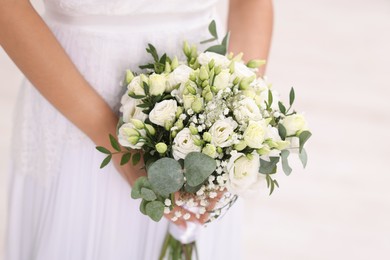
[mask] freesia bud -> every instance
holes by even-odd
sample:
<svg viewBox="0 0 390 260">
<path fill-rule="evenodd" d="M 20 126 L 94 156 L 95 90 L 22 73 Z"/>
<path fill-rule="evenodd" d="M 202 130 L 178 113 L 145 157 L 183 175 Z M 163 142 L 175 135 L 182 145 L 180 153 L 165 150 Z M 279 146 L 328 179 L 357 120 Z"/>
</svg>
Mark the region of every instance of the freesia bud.
<svg viewBox="0 0 390 260">
<path fill-rule="evenodd" d="M 187 41 L 184 41 L 183 50 L 184 53 L 188 58 L 191 54 L 191 49 Z"/>
<path fill-rule="evenodd" d="M 129 135 L 128 140 L 132 145 L 136 145 L 138 142 L 140 138 L 140 136 L 130 136 Z"/>
<path fill-rule="evenodd" d="M 164 143 L 161 142 L 157 144 L 156 143 L 155 147 L 158 153 L 163 154 L 167 151 L 167 145 Z"/>
<path fill-rule="evenodd" d="M 209 79 L 209 75 L 207 70 L 205 66 L 201 66 L 200 70 L 199 77 L 202 81 L 207 80 Z"/>
<path fill-rule="evenodd" d="M 240 151 L 244 150 L 247 146 L 246 142 L 244 141 L 240 141 L 239 143 L 234 145 L 234 149 L 238 151 Z"/>
<path fill-rule="evenodd" d="M 210 70 L 214 67 L 215 63 L 215 61 L 216 60 L 212 59 L 211 60 L 208 64 L 208 66 Z"/>
<path fill-rule="evenodd" d="M 213 99 L 213 95 L 211 91 L 209 91 L 209 93 L 208 91 L 204 97 L 207 102 L 211 101 Z"/>
<path fill-rule="evenodd" d="M 198 136 L 193 136 L 192 138 L 195 145 L 198 146 L 202 146 L 203 144 L 202 140 L 197 137 Z"/>
<path fill-rule="evenodd" d="M 251 60 L 247 63 L 247 67 L 252 68 L 257 68 L 266 64 L 266 60 L 254 59 L 252 60 Z"/>
<path fill-rule="evenodd" d="M 207 142 L 211 142 L 212 137 L 210 133 L 209 132 L 205 132 L 203 135 L 203 140 Z"/>
<path fill-rule="evenodd" d="M 178 58 L 175 56 L 171 63 L 171 67 L 173 71 L 174 70 L 179 66 Z"/>
<path fill-rule="evenodd" d="M 167 61 L 166 60 L 165 67 L 164 73 L 165 72 L 166 73 L 170 73 L 172 70 L 170 63 Z"/>
<path fill-rule="evenodd" d="M 126 84 L 132 83 L 131 82 L 134 78 L 134 74 L 130 71 L 132 70 L 126 70 L 126 76 L 125 78 Z"/>
<path fill-rule="evenodd" d="M 164 127 L 168 132 L 173 126 L 173 122 L 171 121 L 165 121 L 164 123 Z"/>
<path fill-rule="evenodd" d="M 233 58 L 234 59 L 232 60 L 237 62 L 242 60 L 243 54 L 241 51 L 240 53 Z"/>
<path fill-rule="evenodd" d="M 178 118 L 182 115 L 184 110 L 182 109 L 184 108 L 179 106 L 177 109 L 176 114 L 176 118 Z"/>
<path fill-rule="evenodd" d="M 141 120 L 135 119 L 130 119 L 130 121 L 136 128 L 140 130 L 143 129 L 144 129 L 144 124 Z"/>
<path fill-rule="evenodd" d="M 241 80 L 240 84 L 240 88 L 241 90 L 245 90 L 248 89 L 250 84 L 255 80 L 256 76 L 254 75 L 250 77 L 247 77 Z"/>
<path fill-rule="evenodd" d="M 148 124 L 144 124 L 146 131 L 151 135 L 155 135 L 156 131 L 154 127 L 152 125 Z"/>
<path fill-rule="evenodd" d="M 195 135 L 198 134 L 198 131 L 196 127 L 192 125 L 189 126 L 189 127 L 191 134 Z"/>
<path fill-rule="evenodd" d="M 216 150 L 216 147 L 215 146 L 210 144 L 206 144 L 206 146 L 202 149 L 202 153 L 203 153 L 213 158 L 216 158 L 218 154 Z"/>
<path fill-rule="evenodd" d="M 222 71 L 222 67 L 221 66 L 218 66 L 214 67 L 215 76 L 216 75 L 217 75 Z"/>
<path fill-rule="evenodd" d="M 175 124 L 175 125 L 178 129 L 179 130 L 180 130 L 184 128 L 183 121 L 184 120 L 178 120 Z"/>
<path fill-rule="evenodd" d="M 232 75 L 235 71 L 235 63 L 236 62 L 232 61 L 229 66 L 229 71 Z"/>
<path fill-rule="evenodd" d="M 261 147 L 263 148 L 257 149 L 257 153 L 260 155 L 267 155 L 271 152 L 270 148 L 266 145 L 265 146 Z"/>
<path fill-rule="evenodd" d="M 202 111 L 203 109 L 203 98 L 200 97 L 196 97 L 194 101 L 191 106 L 192 110 L 196 113 L 198 113 Z"/>
</svg>

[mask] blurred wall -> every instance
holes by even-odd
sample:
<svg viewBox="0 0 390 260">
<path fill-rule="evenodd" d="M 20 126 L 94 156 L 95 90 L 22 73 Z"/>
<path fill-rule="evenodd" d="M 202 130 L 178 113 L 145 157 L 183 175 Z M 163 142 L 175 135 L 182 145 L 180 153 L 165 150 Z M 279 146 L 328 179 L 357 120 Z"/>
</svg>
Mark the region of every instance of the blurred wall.
<svg viewBox="0 0 390 260">
<path fill-rule="evenodd" d="M 337 0 L 299 0 L 295 1 L 277 0 L 275 4 L 275 27 L 273 43 L 268 68 L 268 78 L 286 101 L 290 87 L 294 86 L 296 93 L 296 109 L 304 111 L 314 134 L 307 147 L 310 157 L 307 169 L 303 171 L 296 159 L 291 162 L 296 170 L 287 178 L 281 174 L 278 178 L 281 188 L 272 195 L 246 201 L 246 220 L 243 224 L 246 253 L 245 259 L 288 260 L 373 259 L 390 259 L 390 191 L 388 187 L 390 176 L 387 165 L 390 127 L 390 84 L 388 79 L 390 54 L 390 2 L 386 0 Z M 22 75 L 0 49 L 0 146 L 0 234 L 4 233 L 6 210 L 6 173 L 8 164 L 12 116 L 10 112 L 16 100 L 16 94 Z M 41 1 L 32 1 L 41 10 Z M 0 235 L 0 253 L 3 243 Z"/>
</svg>

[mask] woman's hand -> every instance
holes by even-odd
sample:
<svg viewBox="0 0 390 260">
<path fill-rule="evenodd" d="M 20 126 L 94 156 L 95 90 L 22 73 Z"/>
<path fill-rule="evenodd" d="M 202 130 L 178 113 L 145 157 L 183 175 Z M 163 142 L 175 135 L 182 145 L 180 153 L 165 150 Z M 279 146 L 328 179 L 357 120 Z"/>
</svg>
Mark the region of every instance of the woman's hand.
<svg viewBox="0 0 390 260">
<path fill-rule="evenodd" d="M 224 193 L 224 191 L 220 192 L 219 191 L 217 197 L 211 199 L 210 197 L 208 201 L 208 205 L 206 208 L 206 213 L 200 215 L 197 219 L 196 214 L 180 206 L 175 205 L 171 211 L 167 214 L 165 214 L 165 217 L 172 222 L 180 227 L 184 229 L 187 227 L 187 221 L 189 221 L 203 225 L 204 224 L 209 220 L 210 214 L 209 212 L 213 211 L 220 200 Z M 172 218 L 176 217 L 177 212 L 180 212 L 181 217 L 177 218 L 177 220 L 173 222 Z M 180 193 L 176 191 L 175 196 L 175 201 L 177 201 L 180 197 Z M 189 214 L 189 218 L 187 220 L 183 218 L 187 214 Z"/>
</svg>

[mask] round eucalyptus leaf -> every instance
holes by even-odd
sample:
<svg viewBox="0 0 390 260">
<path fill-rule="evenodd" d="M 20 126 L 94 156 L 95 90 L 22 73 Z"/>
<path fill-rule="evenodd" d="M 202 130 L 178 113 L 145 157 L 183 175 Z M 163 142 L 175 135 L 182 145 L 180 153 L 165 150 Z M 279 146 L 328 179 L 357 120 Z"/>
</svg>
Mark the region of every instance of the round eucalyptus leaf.
<svg viewBox="0 0 390 260">
<path fill-rule="evenodd" d="M 154 201 L 147 203 L 145 207 L 146 214 L 153 220 L 157 222 L 161 219 L 164 213 L 164 204 L 160 201 Z"/>
<path fill-rule="evenodd" d="M 151 201 L 156 200 L 157 196 L 156 195 L 153 191 L 153 190 L 146 188 L 142 187 L 144 188 L 141 188 L 141 197 L 144 199 L 148 201 Z"/>
<path fill-rule="evenodd" d="M 215 171 L 216 167 L 216 163 L 214 159 L 209 156 L 199 152 L 190 152 L 186 157 L 184 161 L 184 173 L 187 180 L 188 186 L 195 187 L 201 184 Z"/>
<path fill-rule="evenodd" d="M 138 199 L 142 197 L 141 194 L 141 188 L 145 187 L 146 188 L 150 188 L 151 186 L 147 178 L 148 177 L 141 176 L 143 177 L 139 177 L 134 184 L 131 191 L 131 197 L 134 199 Z"/>
<path fill-rule="evenodd" d="M 180 164 L 175 160 L 171 158 L 163 158 L 158 160 L 151 165 L 148 170 L 148 177 L 153 191 L 165 197 L 167 197 L 172 193 L 177 191 L 183 186 L 184 182 L 184 178 Z"/>
</svg>

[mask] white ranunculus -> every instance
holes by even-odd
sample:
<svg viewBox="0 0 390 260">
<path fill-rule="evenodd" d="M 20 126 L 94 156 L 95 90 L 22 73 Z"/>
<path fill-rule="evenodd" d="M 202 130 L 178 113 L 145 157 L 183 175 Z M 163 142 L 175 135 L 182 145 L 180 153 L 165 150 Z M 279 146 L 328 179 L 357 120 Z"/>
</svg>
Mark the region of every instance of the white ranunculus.
<svg viewBox="0 0 390 260">
<path fill-rule="evenodd" d="M 291 136 L 296 135 L 298 131 L 307 130 L 307 124 L 305 119 L 302 114 L 292 114 L 294 115 L 290 115 L 284 118 L 281 123 L 286 128 L 287 136 Z"/>
<path fill-rule="evenodd" d="M 135 126 L 131 123 L 125 123 L 119 128 L 118 133 L 118 141 L 121 145 L 125 147 L 129 147 L 133 149 L 141 149 L 144 144 L 143 140 L 139 140 L 139 138 L 147 136 L 145 130 L 137 130 Z"/>
<path fill-rule="evenodd" d="M 262 145 L 265 139 L 267 125 L 264 119 L 259 121 L 249 121 L 249 124 L 243 135 L 244 139 L 244 140 L 249 147 L 257 149 L 262 147 L 264 145 Z"/>
<path fill-rule="evenodd" d="M 242 153 L 235 153 L 229 160 L 227 166 L 228 176 L 229 176 L 227 184 L 228 191 L 234 194 L 241 196 L 245 196 L 255 192 L 259 190 L 261 182 L 265 179 L 265 175 L 259 173 L 260 164 L 259 155 L 256 153 L 250 154 L 247 156 Z"/>
<path fill-rule="evenodd" d="M 256 75 L 254 71 L 253 73 L 253 70 L 249 68 L 244 64 L 240 62 L 235 62 L 234 65 L 234 71 L 233 75 L 236 77 L 242 78 L 246 78 L 250 77 L 254 75 Z"/>
<path fill-rule="evenodd" d="M 155 96 L 160 95 L 165 92 L 166 86 L 166 76 L 162 74 L 153 74 L 149 76 L 149 90 L 150 94 Z"/>
<path fill-rule="evenodd" d="M 189 128 L 183 128 L 176 136 L 173 141 L 172 149 L 172 153 L 175 160 L 184 159 L 185 159 L 186 155 L 190 153 L 191 152 L 199 152 L 201 151 L 201 147 L 196 145 L 193 139 L 194 137 L 196 138 L 200 138 L 199 136 L 195 136 L 191 134 L 191 132 Z"/>
<path fill-rule="evenodd" d="M 126 94 L 122 96 L 121 103 L 122 105 L 120 109 L 120 113 L 121 111 L 123 116 L 123 121 L 127 123 L 130 122 L 130 119 L 137 119 L 143 121 L 147 118 L 147 115 L 143 112 L 141 108 L 137 107 L 138 104 L 141 104 L 141 101 L 139 100 L 134 99 L 130 97 Z"/>
<path fill-rule="evenodd" d="M 259 108 L 256 103 L 253 99 L 247 97 L 242 100 L 238 101 L 238 106 L 233 110 L 234 115 L 238 122 L 242 123 L 247 122 L 250 120 L 255 121 L 261 120 L 262 116 Z"/>
<path fill-rule="evenodd" d="M 211 144 L 212 144 L 217 147 L 227 147 L 231 145 L 232 145 L 232 143 L 231 136 L 238 125 L 236 121 L 235 121 L 231 118 L 226 118 L 222 120 L 217 120 L 212 126 L 209 131 L 211 135 Z"/>
<path fill-rule="evenodd" d="M 136 95 L 145 95 L 144 89 L 143 88 L 141 84 L 141 78 L 140 76 L 136 76 L 130 83 L 127 87 L 128 91 L 135 94 Z"/>
<path fill-rule="evenodd" d="M 230 74 L 229 69 L 224 69 L 215 77 L 214 81 L 214 85 L 218 91 L 226 88 L 229 86 L 230 78 L 231 75 Z"/>
<path fill-rule="evenodd" d="M 225 56 L 212 52 L 207 52 L 199 54 L 198 59 L 199 64 L 202 65 L 207 66 L 211 60 L 214 60 L 215 64 L 215 66 L 221 66 L 221 68 L 228 68 L 230 64 L 231 61 Z"/>
<path fill-rule="evenodd" d="M 165 100 L 156 104 L 155 106 L 150 113 L 149 116 L 150 121 L 155 124 L 164 127 L 166 121 L 167 122 L 174 122 L 176 116 L 177 106 L 177 102 L 174 100 Z"/>
<path fill-rule="evenodd" d="M 173 71 L 169 74 L 167 75 L 166 90 L 164 91 L 169 92 L 170 92 L 179 84 L 185 84 L 189 79 L 189 77 L 190 75 L 193 71 L 194 70 L 186 65 L 180 65 Z"/>
</svg>

